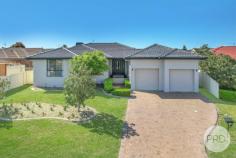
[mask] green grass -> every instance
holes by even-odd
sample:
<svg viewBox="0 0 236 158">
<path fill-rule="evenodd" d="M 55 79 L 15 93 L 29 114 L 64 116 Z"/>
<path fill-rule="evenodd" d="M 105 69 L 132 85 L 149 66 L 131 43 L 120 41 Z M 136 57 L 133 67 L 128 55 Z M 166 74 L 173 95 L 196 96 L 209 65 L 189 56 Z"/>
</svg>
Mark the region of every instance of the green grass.
<svg viewBox="0 0 236 158">
<path fill-rule="evenodd" d="M 225 90 L 221 89 L 220 92 L 220 98 L 223 100 L 234 102 L 236 102 L 236 91 L 230 90 Z"/>
<path fill-rule="evenodd" d="M 208 98 L 211 102 L 215 103 L 220 113 L 224 114 L 228 114 L 232 116 L 233 118 L 235 122 L 236 120 L 236 102 L 225 101 L 225 100 L 215 98 L 214 96 L 209 93 L 204 89 L 200 89 L 200 93 L 204 96 Z M 234 124 L 233 127 L 230 128 L 231 143 L 229 147 L 224 151 L 219 153 L 209 152 L 208 153 L 209 158 L 231 158 L 236 157 L 236 124 Z M 227 126 L 224 121 L 225 120 L 221 119 L 220 120 L 219 124 L 224 127 L 227 128 Z"/>
<path fill-rule="evenodd" d="M 31 85 L 24 85 L 24 86 L 17 88 L 11 90 L 7 92 L 6 97 L 5 99 L 1 100 L 0 99 L 0 103 L 2 102 L 6 102 L 8 103 L 13 102 L 17 103 L 26 102 L 43 102 L 47 103 L 60 104 L 64 105 L 66 104 L 63 92 L 62 90 L 43 90 L 33 91 Z"/>
<path fill-rule="evenodd" d="M 86 104 L 96 109 L 99 113 L 95 119 L 89 123 L 83 124 L 79 124 L 55 120 L 40 120 L 5 122 L 0 122 L 0 157 L 9 158 L 37 158 L 41 157 L 46 158 L 88 158 L 92 157 L 105 158 L 116 158 L 118 155 L 122 125 L 127 103 L 127 99 L 121 98 L 115 98 L 108 96 L 106 96 L 98 89 L 95 98 L 87 100 Z M 32 91 L 30 86 L 28 85 L 8 92 L 7 97 L 1 101 L 8 102 L 28 102 L 37 100 L 38 101 L 66 105 L 63 91 Z"/>
</svg>

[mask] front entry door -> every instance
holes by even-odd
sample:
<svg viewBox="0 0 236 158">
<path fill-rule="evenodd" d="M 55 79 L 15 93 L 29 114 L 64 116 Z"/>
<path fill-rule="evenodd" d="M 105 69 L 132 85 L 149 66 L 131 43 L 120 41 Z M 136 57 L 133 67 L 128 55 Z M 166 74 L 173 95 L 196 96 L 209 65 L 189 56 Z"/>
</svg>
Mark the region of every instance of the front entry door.
<svg viewBox="0 0 236 158">
<path fill-rule="evenodd" d="M 113 59 L 112 62 L 112 75 L 125 75 L 125 60 L 123 59 Z"/>
</svg>

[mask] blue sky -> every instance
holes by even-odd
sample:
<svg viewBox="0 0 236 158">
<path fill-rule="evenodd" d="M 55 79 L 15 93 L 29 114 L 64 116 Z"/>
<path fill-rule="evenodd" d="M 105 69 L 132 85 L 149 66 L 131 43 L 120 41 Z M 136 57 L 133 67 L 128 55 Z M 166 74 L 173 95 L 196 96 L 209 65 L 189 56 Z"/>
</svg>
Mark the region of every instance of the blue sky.
<svg viewBox="0 0 236 158">
<path fill-rule="evenodd" d="M 231 45 L 236 44 L 236 0 L 139 0 L 74 0 L 2 0 L 0 12 L 0 47 L 9 45 L 17 41 L 22 41 L 28 47 L 39 47 L 54 48 L 66 44 L 70 46 L 74 45 L 76 41 L 89 42 L 119 42 L 139 48 L 145 47 L 154 43 L 162 44 L 173 47 L 180 48 L 185 44 L 189 48 L 198 47 L 205 43 L 212 47 L 216 47 L 222 45 Z"/>
</svg>

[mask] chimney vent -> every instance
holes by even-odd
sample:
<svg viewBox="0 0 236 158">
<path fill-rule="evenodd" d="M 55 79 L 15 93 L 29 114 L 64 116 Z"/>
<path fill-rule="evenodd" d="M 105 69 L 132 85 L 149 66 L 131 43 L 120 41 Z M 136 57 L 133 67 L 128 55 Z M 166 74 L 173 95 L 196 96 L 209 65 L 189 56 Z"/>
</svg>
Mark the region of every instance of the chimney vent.
<svg viewBox="0 0 236 158">
<path fill-rule="evenodd" d="M 83 42 L 76 42 L 76 46 L 83 44 Z"/>
</svg>

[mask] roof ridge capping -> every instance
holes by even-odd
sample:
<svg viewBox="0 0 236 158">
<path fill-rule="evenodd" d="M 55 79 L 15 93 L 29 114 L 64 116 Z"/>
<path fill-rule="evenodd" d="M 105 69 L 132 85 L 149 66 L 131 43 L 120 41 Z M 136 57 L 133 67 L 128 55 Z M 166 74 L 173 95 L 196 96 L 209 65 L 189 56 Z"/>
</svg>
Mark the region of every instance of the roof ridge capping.
<svg viewBox="0 0 236 158">
<path fill-rule="evenodd" d="M 77 54 L 71 51 L 65 47 L 60 47 L 63 49 L 74 55 L 78 55 Z"/>
</svg>

